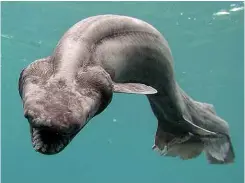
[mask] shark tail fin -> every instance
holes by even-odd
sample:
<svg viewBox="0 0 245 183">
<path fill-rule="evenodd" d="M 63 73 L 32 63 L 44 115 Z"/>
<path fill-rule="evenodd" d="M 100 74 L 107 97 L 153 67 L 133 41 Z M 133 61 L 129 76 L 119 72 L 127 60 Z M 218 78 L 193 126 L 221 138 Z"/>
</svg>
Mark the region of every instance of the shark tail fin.
<svg viewBox="0 0 245 183">
<path fill-rule="evenodd" d="M 233 163 L 235 158 L 235 154 L 233 148 L 230 138 L 226 135 L 218 135 L 218 137 L 216 138 L 206 138 L 201 140 L 203 140 L 205 145 L 204 150 L 206 154 L 206 156 L 210 164 L 226 164 Z"/>
</svg>

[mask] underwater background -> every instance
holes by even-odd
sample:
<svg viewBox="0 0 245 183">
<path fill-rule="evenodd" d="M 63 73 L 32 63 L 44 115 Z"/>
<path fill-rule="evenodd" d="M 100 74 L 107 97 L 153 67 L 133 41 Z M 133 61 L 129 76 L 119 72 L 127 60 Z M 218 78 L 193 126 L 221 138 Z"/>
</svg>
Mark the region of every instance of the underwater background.
<svg viewBox="0 0 245 183">
<path fill-rule="evenodd" d="M 2 96 L 1 115 L 2 165 L 2 183 L 66 183 L 70 182 L 99 183 L 199 183 L 242 183 L 244 174 L 244 42 L 244 2 L 238 2 L 1 2 L 1 9 L 1 64 Z M 109 107 L 100 115 L 93 118 L 65 150 L 56 155 L 46 156 L 35 152 L 32 148 L 28 123 L 23 116 L 22 104 L 18 92 L 18 78 L 21 70 L 36 59 L 42 58 L 51 54 L 58 41 L 68 28 L 82 19 L 99 14 L 117 14 L 131 16 L 144 20 L 156 27 L 166 38 L 171 48 L 173 54 L 176 79 L 183 89 L 196 100 L 214 104 L 217 113 L 229 123 L 231 136 L 236 155 L 235 163 L 227 165 L 209 165 L 204 154 L 194 159 L 184 161 L 178 158 L 160 156 L 157 152 L 152 151 L 157 124 L 156 119 L 145 96 L 137 95 L 115 94 Z"/>
</svg>

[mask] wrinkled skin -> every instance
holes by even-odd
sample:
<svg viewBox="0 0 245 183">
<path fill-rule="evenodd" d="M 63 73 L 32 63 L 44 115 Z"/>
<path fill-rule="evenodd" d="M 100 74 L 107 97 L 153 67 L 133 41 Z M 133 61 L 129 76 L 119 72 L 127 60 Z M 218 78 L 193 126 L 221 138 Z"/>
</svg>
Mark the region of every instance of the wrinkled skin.
<svg viewBox="0 0 245 183">
<path fill-rule="evenodd" d="M 102 80 L 98 78 L 99 74 L 94 75 L 98 69 L 94 68 L 78 73 L 74 79 L 70 82 L 65 78 L 57 77 L 53 76 L 52 70 L 50 66 L 50 56 L 49 58 L 41 59 L 33 63 L 22 72 L 19 83 L 20 93 L 22 97 L 24 106 L 24 114 L 30 124 L 33 146 L 35 150 L 45 154 L 52 154 L 60 152 L 84 126 L 93 116 L 103 111 L 104 108 L 108 105 L 111 100 L 112 94 L 112 84 L 110 80 L 107 80 L 108 76 Z M 104 88 L 99 86 L 106 86 Z"/>
</svg>

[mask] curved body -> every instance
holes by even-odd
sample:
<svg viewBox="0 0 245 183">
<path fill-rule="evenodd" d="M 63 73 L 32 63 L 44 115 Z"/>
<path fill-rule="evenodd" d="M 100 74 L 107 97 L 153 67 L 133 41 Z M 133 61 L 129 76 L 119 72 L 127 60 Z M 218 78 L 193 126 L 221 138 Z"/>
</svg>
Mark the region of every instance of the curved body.
<svg viewBox="0 0 245 183">
<path fill-rule="evenodd" d="M 77 23 L 66 32 L 59 42 L 51 56 L 35 62 L 21 73 L 19 89 L 25 106 L 32 106 L 26 109 L 25 113 L 30 123 L 36 128 L 41 128 L 36 124 L 39 123 L 47 128 L 47 123 L 59 130 L 62 126 L 62 132 L 71 131 L 74 127 L 69 126 L 70 121 L 75 121 L 71 124 L 76 124 L 77 128 L 71 136 L 75 136 L 90 119 L 104 110 L 111 100 L 112 92 L 146 94 L 158 122 L 158 127 L 155 138 L 155 142 L 153 149 L 159 150 L 162 155 L 171 156 L 179 156 L 183 159 L 188 159 L 196 157 L 204 150 L 210 163 L 228 163 L 233 162 L 234 154 L 229 134 L 228 126 L 226 122 L 216 115 L 212 105 L 195 101 L 186 94 L 178 85 L 175 80 L 173 68 L 173 60 L 169 46 L 162 34 L 149 24 L 143 21 L 130 17 L 115 15 L 101 15 L 88 18 Z M 50 96 L 52 103 L 41 104 L 36 108 L 31 102 L 27 105 L 26 102 L 33 94 L 27 92 L 21 92 L 28 89 L 28 83 L 24 84 L 25 78 L 30 78 L 37 77 L 32 73 L 35 73 L 40 81 L 36 82 L 39 91 L 43 91 L 43 95 L 39 97 Z M 67 101 L 72 101 L 81 100 L 82 109 L 79 109 L 79 103 L 75 108 L 68 107 L 64 107 L 54 111 L 61 106 L 70 106 Z M 41 118 L 41 113 L 45 113 L 44 116 L 54 116 L 47 122 L 47 118 Z M 46 106 L 53 108 L 53 112 L 46 111 Z M 59 101 L 61 103 L 54 106 L 54 101 Z M 65 116 L 64 111 L 72 111 Z M 57 98 L 59 91 L 62 99 Z M 62 116 L 62 120 L 57 120 L 58 116 Z M 85 114 L 89 114 L 89 117 L 84 118 Z M 30 81 L 33 86 L 36 83 Z M 83 119 L 81 123 L 78 118 Z M 61 110 L 63 114 L 58 114 Z M 41 120 L 32 120 L 33 118 Z M 71 91 L 72 94 L 67 94 Z"/>
</svg>

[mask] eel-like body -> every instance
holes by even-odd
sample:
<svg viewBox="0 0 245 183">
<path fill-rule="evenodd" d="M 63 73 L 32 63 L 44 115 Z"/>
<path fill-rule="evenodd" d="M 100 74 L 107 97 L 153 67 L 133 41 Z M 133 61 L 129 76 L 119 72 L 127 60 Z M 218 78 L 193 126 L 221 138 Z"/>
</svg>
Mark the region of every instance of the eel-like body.
<svg viewBox="0 0 245 183">
<path fill-rule="evenodd" d="M 21 72 L 19 82 L 19 91 L 23 101 L 24 113 L 30 124 L 33 146 L 36 151 L 45 154 L 55 154 L 61 151 L 87 123 L 93 117 L 101 113 L 110 103 L 114 92 L 141 94 L 146 95 L 158 123 L 153 149 L 157 150 L 164 156 L 178 156 L 183 159 L 189 159 L 199 156 L 204 150 L 210 163 L 224 164 L 233 162 L 235 157 L 230 137 L 228 124 L 215 113 L 213 105 L 195 101 L 182 90 L 175 80 L 172 55 L 168 44 L 162 34 L 151 25 L 141 20 L 131 17 L 116 15 L 98 15 L 82 20 L 70 28 L 59 41 L 52 55 L 33 62 Z"/>
</svg>

